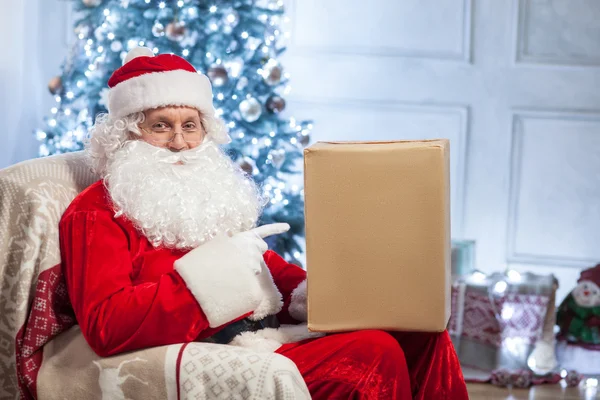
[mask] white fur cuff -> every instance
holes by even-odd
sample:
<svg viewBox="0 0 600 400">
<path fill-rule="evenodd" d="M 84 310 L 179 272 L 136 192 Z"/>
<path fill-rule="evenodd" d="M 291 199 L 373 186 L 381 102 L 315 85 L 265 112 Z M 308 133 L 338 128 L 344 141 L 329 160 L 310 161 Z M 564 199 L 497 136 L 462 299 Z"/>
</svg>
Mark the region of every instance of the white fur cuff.
<svg viewBox="0 0 600 400">
<path fill-rule="evenodd" d="M 288 311 L 291 317 L 299 321 L 303 322 L 307 322 L 307 282 L 308 281 L 304 280 L 292 291 L 290 304 L 288 308 Z"/>
<path fill-rule="evenodd" d="M 234 346 L 245 347 L 260 352 L 274 352 L 282 345 L 288 343 L 293 343 L 308 339 L 318 338 L 324 336 L 324 333 L 308 331 L 307 324 L 291 325 L 285 324 L 276 329 L 272 328 L 267 328 L 254 332 L 244 332 L 236 336 L 229 344 Z"/>
<path fill-rule="evenodd" d="M 265 263 L 263 262 L 261 266 L 261 272 L 258 278 L 263 294 L 263 299 L 259 305 L 249 317 L 249 319 L 257 321 L 262 319 L 270 315 L 275 315 L 280 312 L 283 306 L 283 301 L 282 296 L 275 284 L 269 269 Z"/>
<path fill-rule="evenodd" d="M 263 295 L 259 281 L 250 268 L 240 268 L 226 262 L 218 262 L 223 257 L 204 257 L 192 250 L 174 263 L 175 270 L 180 274 L 187 286 L 198 302 L 207 319 L 211 328 L 216 328 L 256 309 L 263 299 Z M 202 246 L 212 245 L 214 240 Z"/>
</svg>

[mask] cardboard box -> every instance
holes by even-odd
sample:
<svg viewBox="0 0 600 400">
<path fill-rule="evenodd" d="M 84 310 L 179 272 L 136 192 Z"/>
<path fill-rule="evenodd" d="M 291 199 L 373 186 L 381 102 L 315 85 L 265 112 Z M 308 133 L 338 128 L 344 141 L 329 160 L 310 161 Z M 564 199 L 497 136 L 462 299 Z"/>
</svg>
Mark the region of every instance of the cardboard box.
<svg viewBox="0 0 600 400">
<path fill-rule="evenodd" d="M 423 141 L 369 142 L 319 142 L 305 150 L 305 204 L 308 288 L 308 326 L 312 331 L 333 332 L 363 329 L 439 332 L 445 330 L 450 314 L 450 247 L 449 140 L 428 140 Z"/>
</svg>

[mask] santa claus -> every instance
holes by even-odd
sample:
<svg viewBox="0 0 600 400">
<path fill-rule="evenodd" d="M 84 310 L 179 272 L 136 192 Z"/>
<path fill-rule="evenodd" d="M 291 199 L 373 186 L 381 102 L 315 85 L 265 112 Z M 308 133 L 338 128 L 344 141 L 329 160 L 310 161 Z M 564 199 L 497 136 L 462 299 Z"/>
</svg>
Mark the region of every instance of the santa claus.
<svg viewBox="0 0 600 400">
<path fill-rule="evenodd" d="M 295 361 L 314 399 L 464 399 L 468 398 L 454 349 L 446 332 L 439 334 L 363 331 L 321 336 L 306 330 L 306 271 L 283 260 L 280 256 L 269 250 L 263 238 L 288 230 L 286 223 L 255 227 L 265 202 L 255 184 L 218 146 L 230 141 L 225 127 L 214 111 L 210 81 L 185 60 L 169 53 L 156 56 L 147 48 L 134 49 L 109 79 L 108 114 L 98 117 L 85 147 L 93 169 L 103 178 L 83 191 L 66 210 L 60 223 L 61 253 L 70 298 L 78 322 L 89 345 L 101 357 L 142 348 L 191 341 L 205 341 L 250 347 L 262 351 L 275 351 Z"/>
</svg>

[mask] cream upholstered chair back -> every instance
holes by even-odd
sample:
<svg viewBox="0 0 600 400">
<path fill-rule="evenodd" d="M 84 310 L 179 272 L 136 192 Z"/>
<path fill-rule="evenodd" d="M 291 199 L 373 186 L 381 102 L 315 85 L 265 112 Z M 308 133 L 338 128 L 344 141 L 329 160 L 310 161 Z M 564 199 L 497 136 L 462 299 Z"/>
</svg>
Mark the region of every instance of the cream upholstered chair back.
<svg viewBox="0 0 600 400">
<path fill-rule="evenodd" d="M 77 194 L 98 179 L 91 171 L 85 160 L 84 152 L 76 152 L 25 161 L 0 171 L 0 388 L 7 390 L 15 399 L 18 394 L 15 359 L 15 340 L 17 333 L 25 323 L 33 296 L 37 277 L 42 271 L 57 265 L 60 261 L 58 223 L 64 211 Z"/>
</svg>

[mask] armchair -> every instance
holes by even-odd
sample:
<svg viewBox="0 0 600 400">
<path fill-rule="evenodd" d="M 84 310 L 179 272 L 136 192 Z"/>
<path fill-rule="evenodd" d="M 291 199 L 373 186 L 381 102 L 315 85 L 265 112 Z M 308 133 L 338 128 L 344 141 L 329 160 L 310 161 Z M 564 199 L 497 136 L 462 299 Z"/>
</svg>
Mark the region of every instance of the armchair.
<svg viewBox="0 0 600 400">
<path fill-rule="evenodd" d="M 66 398 L 89 399 L 180 399 L 194 398 L 219 399 L 223 398 L 256 399 L 310 399 L 307 387 L 293 362 L 279 354 L 254 352 L 247 349 L 208 343 L 193 343 L 156 347 L 101 359 L 89 348 L 78 327 L 70 306 L 60 266 L 58 223 L 63 212 L 75 196 L 98 178 L 91 173 L 81 151 L 22 162 L 0 171 L 0 351 L 0 399 L 62 399 Z"/>
</svg>

